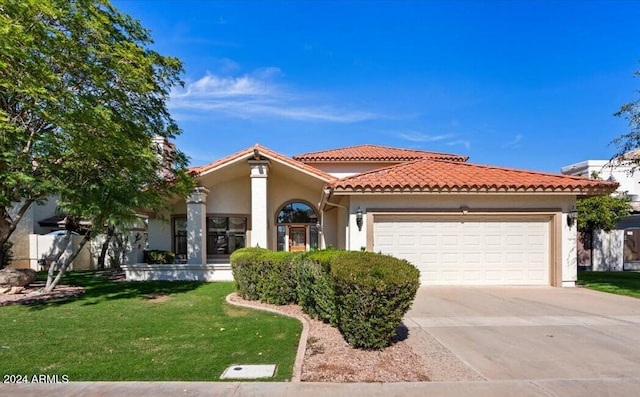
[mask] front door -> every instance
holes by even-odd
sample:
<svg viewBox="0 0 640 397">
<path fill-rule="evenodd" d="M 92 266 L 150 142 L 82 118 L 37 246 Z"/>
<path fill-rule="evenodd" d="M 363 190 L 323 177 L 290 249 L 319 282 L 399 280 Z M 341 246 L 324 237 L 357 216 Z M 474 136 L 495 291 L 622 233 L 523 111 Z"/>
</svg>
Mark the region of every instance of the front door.
<svg viewBox="0 0 640 397">
<path fill-rule="evenodd" d="M 307 244 L 306 231 L 306 227 L 295 227 L 291 226 L 293 227 L 289 227 L 289 250 L 293 252 L 306 251 Z"/>
</svg>

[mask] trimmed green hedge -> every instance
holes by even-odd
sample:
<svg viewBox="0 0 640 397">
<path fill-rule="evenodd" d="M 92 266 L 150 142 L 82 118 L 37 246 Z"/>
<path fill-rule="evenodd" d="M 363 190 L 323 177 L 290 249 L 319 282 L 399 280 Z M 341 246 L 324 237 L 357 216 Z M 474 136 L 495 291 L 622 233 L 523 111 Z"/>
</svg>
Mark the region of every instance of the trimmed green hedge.
<svg viewBox="0 0 640 397">
<path fill-rule="evenodd" d="M 230 257 L 233 276 L 236 284 L 236 288 L 238 292 L 243 298 L 251 300 L 260 300 L 261 296 L 262 280 L 264 272 L 263 268 L 264 258 L 270 251 L 262 248 L 243 248 L 233 252 Z"/>
<path fill-rule="evenodd" d="M 304 312 L 315 318 L 319 319 L 332 325 L 337 325 L 337 311 L 335 303 L 335 283 L 330 271 L 331 263 L 340 255 L 345 251 L 334 250 L 324 250 L 322 251 L 313 251 L 306 254 L 302 257 L 297 269 L 297 289 L 298 303 L 302 308 Z"/>
<path fill-rule="evenodd" d="M 368 349 L 378 349 L 388 346 L 395 335 L 404 315 L 411 306 L 419 285 L 419 271 L 407 261 L 371 252 L 327 250 L 304 253 L 275 252 L 259 248 L 246 248 L 235 251 L 231 256 L 231 265 L 238 292 L 243 298 L 277 304 L 298 303 L 307 314 L 336 326 L 351 346 Z"/>
<path fill-rule="evenodd" d="M 388 346 L 395 335 L 404 315 L 410 308 L 419 286 L 419 270 L 405 260 L 370 252 L 359 252 L 351 251 L 337 257 L 331 266 L 331 274 L 335 282 L 336 305 L 338 314 L 338 327 L 345 338 L 352 346 L 369 349 L 378 349 Z"/>
<path fill-rule="evenodd" d="M 293 263 L 300 254 L 285 252 L 275 252 L 260 248 L 245 248 L 232 252 L 231 257 L 231 268 L 238 292 L 244 299 L 256 300 L 279 305 L 297 302 L 297 298 L 295 272 Z"/>
</svg>

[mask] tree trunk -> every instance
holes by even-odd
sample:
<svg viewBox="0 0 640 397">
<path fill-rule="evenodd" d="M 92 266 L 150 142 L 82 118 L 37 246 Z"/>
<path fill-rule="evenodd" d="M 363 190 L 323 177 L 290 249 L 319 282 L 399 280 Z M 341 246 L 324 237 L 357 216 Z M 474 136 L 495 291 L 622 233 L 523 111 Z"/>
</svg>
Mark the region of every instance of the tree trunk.
<svg viewBox="0 0 640 397">
<path fill-rule="evenodd" d="M 52 281 L 51 279 L 54 273 L 50 270 L 53 266 L 50 268 L 46 286 L 45 285 L 44 293 L 50 292 L 58 285 L 62 277 L 70 265 L 89 240 L 90 238 L 90 232 L 87 232 L 78 247 L 74 251 L 64 262 L 60 267 L 58 273 Z M 58 259 L 61 254 L 59 254 Z"/>
<path fill-rule="evenodd" d="M 105 240 L 102 245 L 101 250 L 101 252 L 98 259 L 98 269 L 102 271 L 105 267 L 105 258 L 111 241 L 115 232 L 115 227 L 112 226 L 108 227 L 108 228 Z"/>
<path fill-rule="evenodd" d="M 72 242 L 71 233 L 70 231 L 67 231 L 67 234 L 65 235 L 64 242 L 49 265 L 47 280 L 45 287 L 45 292 L 49 292 L 54 288 L 51 285 L 53 281 L 56 268 L 60 267 L 59 266 L 59 261 L 61 257 L 66 250 L 69 244 Z"/>
<path fill-rule="evenodd" d="M 9 240 L 9 239 L 15 230 L 18 224 L 26 212 L 34 201 L 33 199 L 27 199 L 22 203 L 12 218 L 9 207 L 4 206 L 0 206 L 0 264 L 3 263 L 5 253 L 2 248 Z"/>
</svg>

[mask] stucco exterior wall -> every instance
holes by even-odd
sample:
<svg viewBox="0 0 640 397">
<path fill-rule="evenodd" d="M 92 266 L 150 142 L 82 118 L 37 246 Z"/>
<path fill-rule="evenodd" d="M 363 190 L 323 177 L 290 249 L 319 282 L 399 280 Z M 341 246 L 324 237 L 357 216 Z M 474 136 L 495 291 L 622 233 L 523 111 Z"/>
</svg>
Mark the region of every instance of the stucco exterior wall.
<svg viewBox="0 0 640 397">
<path fill-rule="evenodd" d="M 623 270 L 624 258 L 624 230 L 613 230 L 609 232 L 598 230 L 593 232 L 592 253 L 592 270 L 597 271 L 619 271 Z"/>
<path fill-rule="evenodd" d="M 169 213 L 163 214 L 166 219 L 156 218 L 150 218 L 148 221 L 148 248 L 151 250 L 165 250 L 169 251 L 172 250 L 172 227 Z"/>
<path fill-rule="evenodd" d="M 205 187 L 209 189 L 207 197 L 207 213 L 212 214 L 250 214 L 251 210 L 251 180 L 249 176 L 249 170 L 247 165 L 247 169 L 246 176 L 226 181 L 222 183 L 213 184 Z"/>
<path fill-rule="evenodd" d="M 338 248 L 338 237 L 336 232 L 338 229 L 337 218 L 338 212 L 335 208 L 334 210 L 324 212 L 323 217 L 322 233 L 321 238 L 324 242 L 322 248 L 326 248 L 331 247 Z"/>
</svg>

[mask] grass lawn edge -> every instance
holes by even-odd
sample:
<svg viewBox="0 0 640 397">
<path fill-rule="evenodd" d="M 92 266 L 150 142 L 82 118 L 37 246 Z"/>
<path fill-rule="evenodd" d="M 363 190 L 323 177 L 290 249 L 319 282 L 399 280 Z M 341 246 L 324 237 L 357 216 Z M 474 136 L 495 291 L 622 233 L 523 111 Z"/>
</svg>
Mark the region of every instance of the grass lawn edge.
<svg viewBox="0 0 640 397">
<path fill-rule="evenodd" d="M 232 292 L 226 296 L 226 301 L 228 304 L 251 309 L 265 311 L 292 318 L 294 318 L 301 322 L 303 328 L 301 333 L 294 364 L 293 372 L 291 382 L 301 382 L 302 368 L 306 350 L 307 340 L 309 332 L 309 325 L 307 321 L 304 317 L 293 314 L 283 312 L 274 308 L 250 304 L 235 301 L 231 300 L 234 296 L 238 296 L 236 292 Z"/>
<path fill-rule="evenodd" d="M 636 272 L 604 271 L 579 271 L 578 274 L 577 286 L 590 289 L 595 291 L 631 297 L 636 299 L 640 298 L 640 273 Z"/>
</svg>

